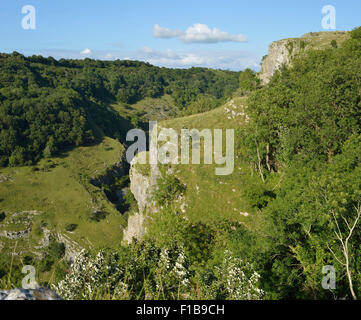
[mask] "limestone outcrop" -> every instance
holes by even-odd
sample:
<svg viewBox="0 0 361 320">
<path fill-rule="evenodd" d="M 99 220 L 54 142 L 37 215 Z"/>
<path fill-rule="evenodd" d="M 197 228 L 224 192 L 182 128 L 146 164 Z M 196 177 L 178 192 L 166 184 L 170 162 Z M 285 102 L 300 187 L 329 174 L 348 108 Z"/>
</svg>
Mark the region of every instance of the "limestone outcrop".
<svg viewBox="0 0 361 320">
<path fill-rule="evenodd" d="M 14 289 L 6 291 L 0 291 L 0 300 L 64 300 L 56 294 L 56 293 L 49 289 L 45 288 L 38 288 L 36 289 Z"/>
<path fill-rule="evenodd" d="M 269 82 L 275 71 L 280 69 L 282 65 L 289 65 L 293 56 L 297 50 L 290 50 L 289 40 L 282 40 L 274 42 L 269 46 L 269 50 L 268 54 L 264 59 L 262 63 L 262 67 L 261 71 L 260 78 L 263 84 L 267 84 Z"/>
<path fill-rule="evenodd" d="M 261 72 L 259 76 L 263 84 L 268 84 L 275 71 L 280 69 L 284 65 L 288 66 L 292 64 L 292 59 L 297 55 L 307 50 L 312 49 L 316 50 L 330 48 L 332 47 L 332 41 L 334 41 L 337 46 L 349 38 L 349 32 L 337 31 L 332 32 L 314 32 L 308 33 L 299 38 L 292 38 L 276 41 L 270 44 L 269 48 L 268 55 L 263 58 Z"/>
<path fill-rule="evenodd" d="M 130 181 L 130 189 L 134 196 L 138 204 L 139 212 L 133 215 L 128 218 L 128 225 L 124 232 L 123 237 L 123 241 L 130 243 L 133 238 L 140 239 L 144 236 L 145 232 L 144 222 L 146 217 L 146 211 L 152 211 L 154 208 L 150 199 L 158 178 L 160 176 L 160 172 L 157 165 L 141 165 L 148 169 L 148 171 L 144 170 L 140 170 L 140 165 L 137 164 L 137 158 L 134 158 L 131 164 L 129 173 Z"/>
</svg>

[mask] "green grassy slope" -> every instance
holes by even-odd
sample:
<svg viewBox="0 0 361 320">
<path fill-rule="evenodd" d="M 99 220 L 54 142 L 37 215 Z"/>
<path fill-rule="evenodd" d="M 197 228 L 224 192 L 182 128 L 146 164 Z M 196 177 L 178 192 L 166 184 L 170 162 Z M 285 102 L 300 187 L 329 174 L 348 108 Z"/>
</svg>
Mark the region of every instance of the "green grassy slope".
<svg viewBox="0 0 361 320">
<path fill-rule="evenodd" d="M 339 47 L 345 40 L 350 39 L 350 32 L 346 31 L 332 31 L 328 32 L 312 32 L 304 34 L 301 38 L 287 38 L 280 41 L 287 41 L 288 39 L 290 45 L 289 48 L 290 52 L 293 49 L 307 49 L 305 50 L 312 49 L 322 50 L 332 47 L 331 43 L 334 39 Z"/>
<path fill-rule="evenodd" d="M 165 95 L 160 98 L 145 98 L 134 104 L 128 104 L 122 103 L 112 104 L 111 106 L 122 118 L 127 119 L 134 119 L 139 121 L 160 120 L 171 118 L 177 115 L 179 111 L 170 95 Z"/>
<path fill-rule="evenodd" d="M 332 40 L 336 40 L 338 45 L 342 44 L 344 41 L 350 38 L 350 32 L 346 31 L 332 31 L 328 32 L 313 32 L 307 33 L 300 38 L 308 42 L 312 48 L 323 49 L 329 48 Z"/>
<path fill-rule="evenodd" d="M 0 236 L 0 253 L 3 260 L 8 260 L 9 255 L 15 252 L 19 260 L 27 256 L 35 257 L 40 255 L 42 251 L 41 244 L 47 232 L 56 236 L 65 237 L 67 244 L 85 248 L 114 247 L 119 245 L 122 237 L 122 227 L 126 223 L 121 215 L 108 200 L 100 189 L 89 183 L 90 178 L 98 177 L 105 173 L 107 169 L 120 162 L 125 148 L 117 141 L 107 137 L 99 144 L 70 150 L 57 157 L 41 160 L 36 166 L 11 168 L 1 168 L 0 176 L 7 177 L 8 180 L 0 183 L 0 212 L 5 213 L 5 218 L 0 224 L 0 233 L 6 231 L 20 231 L 30 227 L 30 235 L 21 239 L 9 239 L 4 236 Z M 98 222 L 91 220 L 90 216 L 93 211 L 106 212 L 106 217 Z M 66 226 L 70 224 L 78 225 L 74 231 L 66 231 Z"/>
<path fill-rule="evenodd" d="M 201 165 L 192 164 L 188 165 L 171 165 L 173 173 L 179 178 L 181 182 L 187 184 L 187 189 L 185 195 L 185 208 L 188 218 L 195 222 L 214 223 L 226 219 L 233 221 L 248 221 L 254 210 L 245 203 L 241 196 L 244 189 L 244 178 L 249 171 L 248 165 L 239 158 L 235 157 L 235 166 L 233 174 L 226 176 L 217 176 L 215 172 L 216 167 L 221 167 L 215 164 L 209 165 L 202 164 L 203 160 L 203 151 L 201 151 Z M 196 129 L 200 130 L 204 129 L 236 129 L 244 124 L 247 120 L 245 98 L 234 98 L 223 106 L 208 112 L 201 114 L 192 115 L 187 117 L 169 120 L 159 123 L 159 126 L 163 128 L 173 128 L 179 133 L 181 129 Z M 238 142 L 235 134 L 235 154 L 237 154 L 237 148 Z M 223 152 L 225 152 L 225 140 L 223 143 Z M 225 135 L 225 130 L 223 130 L 223 138 Z"/>
</svg>

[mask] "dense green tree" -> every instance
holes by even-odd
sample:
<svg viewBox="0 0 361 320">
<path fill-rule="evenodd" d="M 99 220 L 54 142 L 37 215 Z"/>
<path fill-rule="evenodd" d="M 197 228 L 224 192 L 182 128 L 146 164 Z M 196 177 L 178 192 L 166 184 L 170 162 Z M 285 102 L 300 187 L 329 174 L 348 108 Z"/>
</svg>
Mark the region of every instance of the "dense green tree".
<svg viewBox="0 0 361 320">
<path fill-rule="evenodd" d="M 243 71 L 245 72 L 240 73 L 240 89 L 241 89 L 243 93 L 249 93 L 253 91 L 259 87 L 260 83 L 259 79 L 257 78 L 256 73 L 252 70 L 248 68 Z"/>
<path fill-rule="evenodd" d="M 0 165 L 22 165 L 38 161 L 43 156 L 48 157 L 65 147 L 90 143 L 104 135 L 123 140 L 127 131 L 132 127 L 141 123 L 141 119 L 135 115 L 128 119 L 123 118 L 109 106 L 113 103 L 133 104 L 147 97 L 157 98 L 169 93 L 177 107 L 190 113 L 200 112 L 216 107 L 238 87 L 238 73 L 200 68 L 192 68 L 188 70 L 178 70 L 155 67 L 147 63 L 132 61 L 101 61 L 88 59 L 80 60 L 58 60 L 36 56 L 26 57 L 15 51 L 12 55 L 0 54 Z M 208 97 L 203 102 L 201 97 Z"/>
<path fill-rule="evenodd" d="M 337 48 L 316 51 L 310 50 L 303 56 L 295 59 L 290 68 L 284 68 L 274 75 L 269 85 L 251 94 L 248 100 L 251 120 L 248 126 L 239 130 L 241 141 L 241 152 L 257 174 L 246 179 L 247 191 L 244 195 L 250 204 L 258 208 L 260 213 L 257 227 L 252 232 L 260 245 L 253 245 L 249 253 L 243 253 L 245 257 L 255 260 L 261 273 L 262 287 L 267 293 L 267 298 L 355 298 L 360 296 L 360 256 L 361 224 L 360 220 L 361 188 L 361 81 L 358 75 L 361 65 L 361 43 L 356 30 L 352 37 Z M 337 285 L 335 290 L 324 290 L 321 285 L 323 275 L 322 270 L 325 265 L 331 265 L 336 269 Z"/>
</svg>

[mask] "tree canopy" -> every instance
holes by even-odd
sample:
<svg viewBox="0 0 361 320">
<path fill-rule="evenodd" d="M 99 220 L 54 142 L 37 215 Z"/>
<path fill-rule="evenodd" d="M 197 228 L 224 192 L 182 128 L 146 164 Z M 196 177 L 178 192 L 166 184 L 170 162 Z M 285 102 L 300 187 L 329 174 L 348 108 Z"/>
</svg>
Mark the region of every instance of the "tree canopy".
<svg viewBox="0 0 361 320">
<path fill-rule="evenodd" d="M 132 124 L 122 118 L 110 107 L 110 103 L 120 103 L 133 104 L 147 97 L 156 98 L 167 94 L 171 96 L 177 108 L 192 113 L 193 105 L 202 98 L 210 97 L 216 101 L 211 107 L 216 106 L 238 88 L 239 73 L 201 68 L 181 69 L 158 68 L 147 63 L 132 61 L 100 61 L 88 59 L 80 60 L 58 60 L 36 56 L 27 57 L 15 52 L 11 54 L 0 54 L 0 166 L 32 164 L 44 156 L 49 156 L 68 146 L 75 146 L 91 142 L 98 137 L 104 135 L 121 139 Z"/>
</svg>

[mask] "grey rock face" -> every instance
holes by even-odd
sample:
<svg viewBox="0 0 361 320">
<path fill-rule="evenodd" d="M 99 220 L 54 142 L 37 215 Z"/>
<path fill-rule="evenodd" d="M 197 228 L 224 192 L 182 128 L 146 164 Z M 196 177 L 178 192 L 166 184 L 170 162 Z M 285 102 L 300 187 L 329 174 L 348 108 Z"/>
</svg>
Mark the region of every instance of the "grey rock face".
<svg viewBox="0 0 361 320">
<path fill-rule="evenodd" d="M 280 69 L 281 65 L 289 65 L 293 57 L 296 50 L 290 51 L 288 46 L 291 40 L 281 40 L 272 43 L 269 48 L 269 51 L 267 56 L 264 60 L 262 64 L 262 68 L 260 76 L 262 83 L 267 84 L 270 80 L 276 70 Z"/>
<path fill-rule="evenodd" d="M 132 162 L 129 174 L 130 179 L 131 183 L 130 185 L 130 189 L 134 196 L 137 201 L 140 213 L 143 213 L 146 207 L 149 206 L 149 199 L 152 193 L 153 188 L 156 184 L 157 177 L 160 175 L 159 169 L 158 169 L 157 165 L 151 165 L 151 176 L 146 176 L 137 171 L 136 167 L 134 162 Z"/>
<path fill-rule="evenodd" d="M 45 288 L 39 288 L 37 289 L 28 289 L 30 290 L 22 289 L 14 289 L 7 291 L 0 291 L 0 300 L 64 300 L 56 294 L 56 293 L 49 289 Z"/>
<path fill-rule="evenodd" d="M 30 228 L 27 229 L 22 231 L 12 232 L 7 231 L 1 232 L 0 231 L 0 236 L 3 236 L 9 239 L 15 240 L 24 238 L 28 237 L 31 230 Z"/>
<path fill-rule="evenodd" d="M 153 211 L 152 204 L 150 198 L 153 190 L 156 184 L 157 179 L 160 174 L 159 170 L 157 165 L 151 165 L 151 176 L 146 176 L 141 173 L 137 171 L 135 162 L 134 160 L 131 164 L 129 175 L 131 183 L 130 185 L 130 189 L 134 196 L 138 204 L 139 209 L 139 213 L 129 217 L 128 220 L 128 227 L 124 231 L 123 240 L 128 243 L 132 242 L 133 238 L 142 239 L 145 233 L 144 222 L 146 218 L 146 210 Z"/>
<path fill-rule="evenodd" d="M 128 225 L 127 229 L 124 230 L 123 241 L 127 243 L 131 243 L 133 240 L 133 238 L 137 239 L 141 239 L 143 238 L 145 233 L 144 222 L 144 215 L 139 213 L 136 214 L 128 218 Z"/>
</svg>

